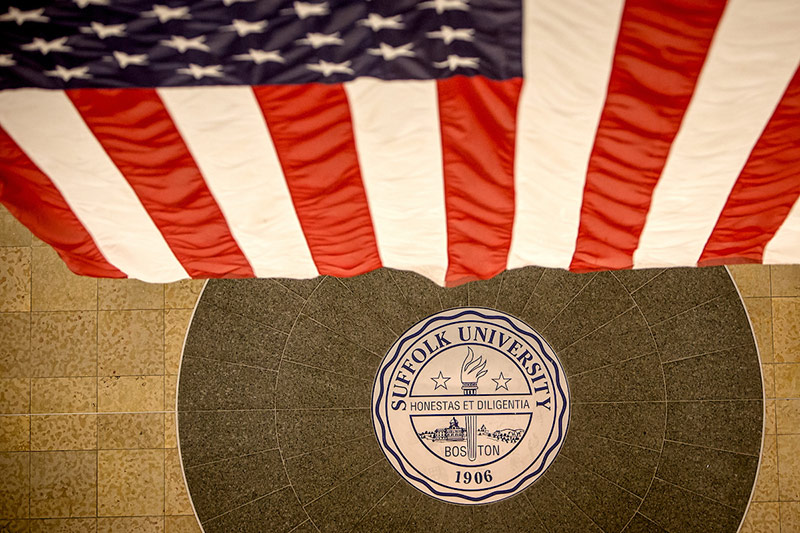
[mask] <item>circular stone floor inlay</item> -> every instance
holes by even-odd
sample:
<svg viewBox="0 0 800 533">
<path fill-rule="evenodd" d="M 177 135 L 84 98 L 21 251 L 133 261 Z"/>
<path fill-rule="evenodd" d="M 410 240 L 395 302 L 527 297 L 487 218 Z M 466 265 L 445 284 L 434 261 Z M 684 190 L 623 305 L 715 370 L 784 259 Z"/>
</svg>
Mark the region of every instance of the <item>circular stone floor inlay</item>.
<svg viewBox="0 0 800 533">
<path fill-rule="evenodd" d="M 384 269 L 350 279 L 323 277 L 311 280 L 209 280 L 198 303 L 184 347 L 178 386 L 178 429 L 181 458 L 194 509 L 206 532 L 481 532 L 736 532 L 747 507 L 760 460 L 763 410 L 761 373 L 752 333 L 741 299 L 725 268 L 649 270 L 579 274 L 533 267 L 505 272 L 491 280 L 444 289 L 415 274 Z M 513 462 L 525 478 L 532 471 L 521 461 L 523 445 L 534 456 L 540 444 L 527 444 L 544 407 L 507 411 L 504 404 L 485 412 L 423 410 L 435 423 L 418 423 L 418 418 L 392 420 L 388 409 L 381 415 L 391 424 L 406 424 L 401 438 L 410 441 L 420 455 L 443 465 L 442 472 L 425 472 L 466 482 L 484 501 L 471 505 L 430 492 L 402 472 L 403 464 L 384 453 L 373 423 L 373 384 L 391 376 L 391 347 L 402 338 L 409 338 L 432 316 L 454 316 L 458 308 L 487 308 L 525 324 L 542 336 L 541 356 L 557 354 L 565 379 L 561 389 L 570 401 L 559 404 L 553 378 L 547 382 L 552 396 L 540 397 L 529 377 L 534 402 L 550 400 L 553 409 L 564 409 L 565 433 L 560 449 L 541 464 L 529 456 L 534 471 L 552 461 L 531 484 L 505 484 L 513 492 L 500 495 L 494 485 L 513 477 L 500 463 Z M 440 352 L 413 366 L 420 382 L 409 382 L 412 397 L 425 386 L 433 401 L 464 400 L 474 382 L 476 400 L 490 401 L 508 390 L 509 398 L 522 399 L 527 391 L 520 376 L 529 368 L 482 338 L 476 342 L 468 345 L 449 332 Z M 539 345 L 519 334 L 517 355 Z M 532 424 L 519 442 L 511 443 L 529 416 Z M 434 437 L 449 433 L 458 441 L 457 449 Z M 513 421 L 494 427 L 491 418 L 514 415 Z M 475 429 L 474 447 L 470 451 L 464 431 Z M 405 469 L 423 469 L 412 456 Z"/>
<path fill-rule="evenodd" d="M 520 320 L 498 310 L 486 308 L 455 308 L 437 313 L 412 326 L 389 349 L 377 373 L 373 390 L 372 420 L 379 444 L 390 463 L 404 479 L 424 493 L 445 501 L 466 504 L 491 503 L 511 496 L 523 490 L 541 476 L 558 453 L 567 430 L 569 397 L 565 375 L 557 358 L 542 337 Z"/>
</svg>

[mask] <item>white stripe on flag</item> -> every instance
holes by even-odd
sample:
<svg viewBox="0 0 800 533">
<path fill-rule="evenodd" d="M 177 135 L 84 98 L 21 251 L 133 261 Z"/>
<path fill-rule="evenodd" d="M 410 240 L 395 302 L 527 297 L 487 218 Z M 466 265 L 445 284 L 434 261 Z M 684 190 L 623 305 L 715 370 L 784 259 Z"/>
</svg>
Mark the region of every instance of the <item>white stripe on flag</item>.
<svg viewBox="0 0 800 533">
<path fill-rule="evenodd" d="M 445 207 L 443 169 L 436 81 L 394 81 L 390 83 L 366 78 L 344 83 L 351 111 L 360 167 L 383 266 L 416 271 L 443 286 L 448 260 L 447 222 Z"/>
<path fill-rule="evenodd" d="M 800 260 L 798 256 L 798 247 L 800 247 L 800 198 L 794 204 L 787 217 L 779 229 L 765 247 L 762 260 L 762 264 L 787 264 L 796 263 Z"/>
<path fill-rule="evenodd" d="M 160 88 L 158 93 L 190 151 L 227 222 L 234 238 L 258 277 L 290 276 L 301 278 L 316 277 L 318 273 L 300 225 L 278 157 L 261 110 L 250 87 L 190 87 L 186 88 Z"/>
<path fill-rule="evenodd" d="M 188 277 L 133 190 L 92 133 L 64 92 L 36 89 L 21 89 L 0 92 L 0 124 L 26 154 L 54 183 L 74 213 L 92 237 L 105 258 L 129 277 L 151 282 L 169 282 Z"/>
<path fill-rule="evenodd" d="M 550 267 L 568 268 L 575 248 L 587 169 L 598 125 L 604 105 L 623 5 L 621 0 L 602 2 L 530 0 L 524 6 L 523 50 L 525 79 L 518 109 L 518 126 L 515 159 L 515 178 L 516 212 L 508 268 L 534 264 Z"/>
<path fill-rule="evenodd" d="M 716 33 L 694 94 L 653 194 L 652 202 L 634 259 L 635 268 L 670 265 L 691 265 L 697 262 L 734 184 L 800 62 L 800 2 L 777 0 L 732 0 L 728 5 Z"/>
</svg>

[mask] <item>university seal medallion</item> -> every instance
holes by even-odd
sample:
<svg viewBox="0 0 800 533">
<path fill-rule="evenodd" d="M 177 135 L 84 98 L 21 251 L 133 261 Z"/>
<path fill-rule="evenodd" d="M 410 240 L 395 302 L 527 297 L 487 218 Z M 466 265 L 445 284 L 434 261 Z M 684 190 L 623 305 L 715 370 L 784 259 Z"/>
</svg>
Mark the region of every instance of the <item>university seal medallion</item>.
<svg viewBox="0 0 800 533">
<path fill-rule="evenodd" d="M 565 437 L 569 419 L 569 393 L 565 374 L 553 350 L 540 335 L 521 320 L 497 310 L 485 308 L 454 308 L 432 315 L 412 326 L 390 348 L 379 367 L 373 389 L 372 419 L 378 441 L 389 462 L 409 483 L 430 496 L 453 503 L 466 504 L 490 503 L 509 497 L 523 490 L 541 476 L 557 455 Z"/>
</svg>

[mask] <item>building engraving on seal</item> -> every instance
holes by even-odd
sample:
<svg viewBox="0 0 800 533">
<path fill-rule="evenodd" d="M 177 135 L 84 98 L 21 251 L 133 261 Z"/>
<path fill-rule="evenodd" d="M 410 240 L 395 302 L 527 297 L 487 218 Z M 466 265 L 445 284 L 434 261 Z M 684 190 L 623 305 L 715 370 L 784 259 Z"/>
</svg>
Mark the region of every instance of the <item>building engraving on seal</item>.
<svg viewBox="0 0 800 533">
<path fill-rule="evenodd" d="M 377 374 L 373 392 L 373 423 L 380 446 L 393 467 L 415 487 L 432 496 L 450 502 L 466 504 L 490 503 L 516 494 L 541 476 L 557 454 L 565 436 L 569 419 L 569 393 L 565 375 L 553 350 L 535 331 L 518 319 L 499 311 L 483 308 L 458 308 L 440 312 L 415 324 L 398 339 L 386 354 Z"/>
</svg>

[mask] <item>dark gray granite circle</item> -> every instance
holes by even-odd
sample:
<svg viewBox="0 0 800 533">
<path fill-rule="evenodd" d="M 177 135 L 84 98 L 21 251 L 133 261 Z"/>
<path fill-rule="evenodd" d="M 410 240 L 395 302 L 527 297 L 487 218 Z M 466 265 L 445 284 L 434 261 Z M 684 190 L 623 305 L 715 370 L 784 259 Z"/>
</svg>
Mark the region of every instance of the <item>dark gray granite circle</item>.
<svg viewBox="0 0 800 533">
<path fill-rule="evenodd" d="M 533 267 L 505 272 L 493 279 L 444 290 L 416 274 L 384 269 L 350 279 L 323 277 L 311 280 L 209 280 L 197 305 L 184 348 L 178 391 L 179 446 L 192 502 L 205 531 L 511 532 L 693 532 L 736 532 L 747 507 L 757 471 L 762 438 L 763 395 L 759 362 L 749 322 L 735 286 L 724 268 L 649 270 L 577 274 Z M 568 378 L 571 395 L 571 421 L 562 450 L 545 475 L 518 496 L 493 504 L 469 506 L 452 505 L 426 496 L 406 483 L 385 459 L 373 433 L 369 409 L 374 375 L 386 350 L 404 330 L 426 316 L 456 306 L 493 307 L 518 317 L 542 334 L 558 354 Z"/>
</svg>

